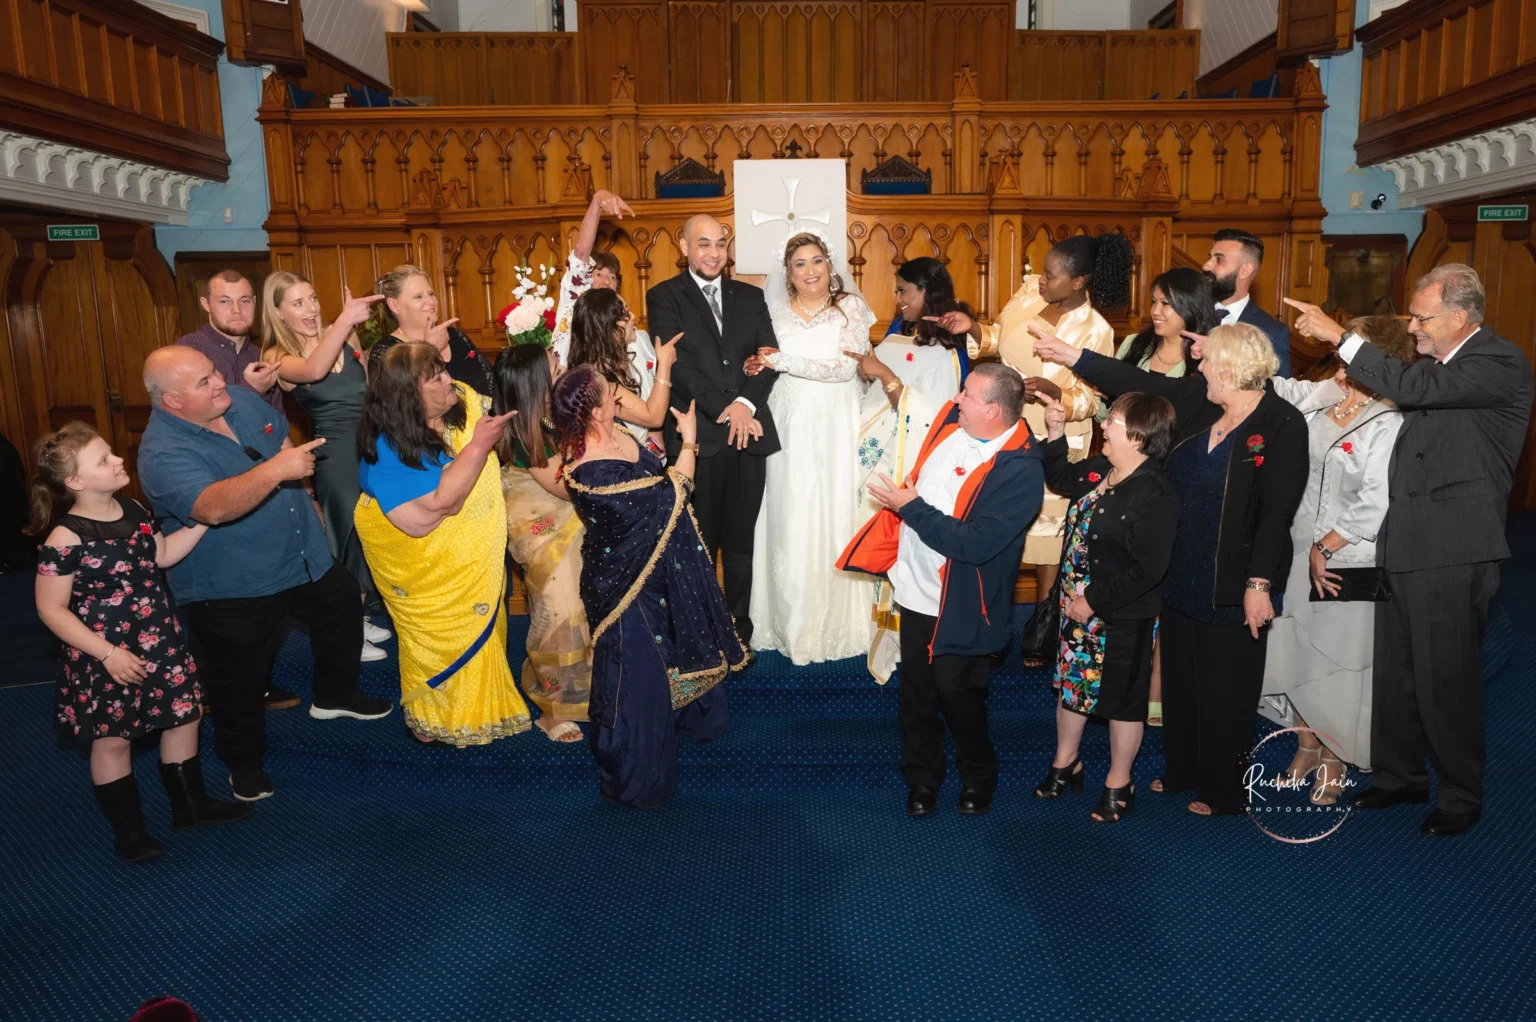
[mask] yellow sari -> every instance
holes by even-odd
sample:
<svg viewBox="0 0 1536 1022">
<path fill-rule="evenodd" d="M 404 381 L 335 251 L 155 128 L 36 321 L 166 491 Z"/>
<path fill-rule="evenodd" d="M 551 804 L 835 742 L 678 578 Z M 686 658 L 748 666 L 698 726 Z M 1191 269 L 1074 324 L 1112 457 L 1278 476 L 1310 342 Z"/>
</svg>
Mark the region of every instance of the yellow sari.
<svg viewBox="0 0 1536 1022">
<path fill-rule="evenodd" d="M 560 720 L 588 721 L 588 702 L 591 680 L 591 651 L 590 630 L 578 588 L 582 568 L 581 545 L 584 528 L 571 503 L 552 496 L 522 467 L 510 464 L 501 470 L 501 484 L 506 505 L 509 552 L 525 572 L 530 619 L 521 678 L 523 690 L 542 712 Z"/>
<path fill-rule="evenodd" d="M 368 562 L 396 628 L 400 653 L 401 701 L 407 724 L 414 734 L 460 747 L 479 745 L 529 729 L 531 722 L 527 707 L 516 688 L 506 657 L 505 568 L 502 555 L 507 527 L 498 461 L 490 456 L 462 508 L 420 539 L 407 536 L 389 521 L 377 502 L 364 492 L 356 506 L 355 523 Z M 458 451 L 483 413 L 482 398 L 455 383 L 468 414 L 464 431 L 449 430 L 444 438 L 450 451 Z"/>
</svg>

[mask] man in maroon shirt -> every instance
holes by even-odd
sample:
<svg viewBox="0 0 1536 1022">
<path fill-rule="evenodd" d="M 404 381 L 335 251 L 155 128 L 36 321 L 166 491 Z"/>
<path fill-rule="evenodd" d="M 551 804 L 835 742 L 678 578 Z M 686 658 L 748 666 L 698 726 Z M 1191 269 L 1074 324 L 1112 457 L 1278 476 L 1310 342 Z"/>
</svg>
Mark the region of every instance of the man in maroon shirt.
<svg viewBox="0 0 1536 1022">
<path fill-rule="evenodd" d="M 250 281 L 236 270 L 225 269 L 211 275 L 205 284 L 200 303 L 209 316 L 208 322 L 196 331 L 177 339 L 177 344 L 194 348 L 209 358 L 228 385 L 244 387 L 263 399 L 279 412 L 283 410 L 282 392 L 277 385 L 277 367 L 259 361 L 259 345 L 249 334 L 254 322 L 256 301 Z"/>
</svg>

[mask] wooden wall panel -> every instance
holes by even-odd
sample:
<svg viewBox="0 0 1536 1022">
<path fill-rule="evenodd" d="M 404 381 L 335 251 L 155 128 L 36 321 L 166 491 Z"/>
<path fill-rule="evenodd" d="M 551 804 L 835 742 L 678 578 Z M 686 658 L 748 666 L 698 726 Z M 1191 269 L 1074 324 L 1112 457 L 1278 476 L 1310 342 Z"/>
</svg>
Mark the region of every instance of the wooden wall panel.
<svg viewBox="0 0 1536 1022">
<path fill-rule="evenodd" d="M 1454 0 L 1439 4 L 1407 4 L 1361 27 L 1358 34 L 1363 48 L 1361 122 L 1355 150 L 1361 164 L 1370 164 L 1424 149 L 1536 114 L 1536 0 Z"/>
<path fill-rule="evenodd" d="M 864 99 L 876 102 L 900 102 L 919 101 L 925 98 L 925 81 L 923 75 L 924 43 L 924 3 L 907 0 L 870 0 L 866 7 L 864 52 L 871 56 L 864 63 Z"/>
<path fill-rule="evenodd" d="M 636 0 L 632 2 L 615 2 L 611 0 L 583 0 L 578 7 L 578 29 L 581 96 L 585 102 L 605 102 L 611 96 L 613 76 L 623 66 L 635 77 L 635 99 L 641 103 L 666 102 L 670 84 L 670 54 L 668 23 L 665 0 Z"/>
<path fill-rule="evenodd" d="M 439 106 L 502 104 L 530 104 L 541 105 L 577 103 L 579 95 L 576 36 L 569 33 L 468 33 L 391 33 L 387 36 L 390 74 L 394 95 L 429 97 Z"/>
<path fill-rule="evenodd" d="M 1018 30 L 1015 34 L 1015 48 L 1010 67 L 1008 99 L 1022 101 L 1067 100 L 1095 100 L 1099 98 L 1105 73 L 1105 53 L 1106 33 L 1027 30 Z"/>
<path fill-rule="evenodd" d="M 212 179 L 227 180 L 229 159 L 223 143 L 217 72 L 221 43 L 138 3 L 104 4 L 83 0 L 0 0 L 0 91 L 6 99 L 0 111 L 0 126 Z"/>
<path fill-rule="evenodd" d="M 669 39 L 671 50 L 669 89 L 670 101 L 677 103 L 711 103 L 727 101 L 731 96 L 733 59 L 732 48 L 732 7 L 726 0 L 678 0 L 669 5 Z"/>
<path fill-rule="evenodd" d="M 1279 0 L 1277 24 L 1277 53 L 1282 63 L 1296 64 L 1310 57 L 1328 56 L 1349 50 L 1353 42 L 1355 0 Z"/>
<path fill-rule="evenodd" d="M 299 88 L 316 94 L 311 106 L 315 108 L 328 108 L 330 96 L 343 93 L 346 84 L 356 88 L 366 87 L 391 95 L 395 93 L 392 88 L 312 43 L 306 46 L 306 74 L 294 84 Z"/>
<path fill-rule="evenodd" d="M 865 79 L 862 66 L 864 48 L 863 5 L 859 0 L 796 0 L 774 3 L 732 3 L 730 9 L 734 22 L 732 53 L 732 101 L 748 103 L 855 102 L 861 100 Z"/>
<path fill-rule="evenodd" d="M 967 64 L 977 76 L 980 99 L 1001 100 L 1008 96 L 1008 72 L 1010 52 L 1014 44 L 1014 12 L 1012 3 L 986 3 L 967 0 L 929 0 L 927 5 L 928 75 L 927 99 L 936 102 L 947 102 L 954 97 L 954 74 Z"/>
<path fill-rule="evenodd" d="M 1182 95 L 1193 96 L 1199 65 L 1199 32 L 1190 30 L 1162 31 L 1114 31 L 1105 33 L 1107 42 L 1101 99 L 1134 101 L 1151 99 L 1155 95 L 1172 100 Z"/>
</svg>

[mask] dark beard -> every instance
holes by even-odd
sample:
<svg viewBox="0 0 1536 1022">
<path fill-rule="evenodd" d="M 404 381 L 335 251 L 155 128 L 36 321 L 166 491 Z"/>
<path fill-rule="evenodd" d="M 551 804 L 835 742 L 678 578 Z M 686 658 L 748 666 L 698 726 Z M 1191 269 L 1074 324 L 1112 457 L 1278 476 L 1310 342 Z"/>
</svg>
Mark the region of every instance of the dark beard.
<svg viewBox="0 0 1536 1022">
<path fill-rule="evenodd" d="M 1235 294 L 1237 279 L 1236 271 L 1224 278 L 1216 276 L 1213 272 L 1202 270 L 1202 274 L 1211 282 L 1214 299 L 1219 303 L 1225 302 Z"/>
</svg>

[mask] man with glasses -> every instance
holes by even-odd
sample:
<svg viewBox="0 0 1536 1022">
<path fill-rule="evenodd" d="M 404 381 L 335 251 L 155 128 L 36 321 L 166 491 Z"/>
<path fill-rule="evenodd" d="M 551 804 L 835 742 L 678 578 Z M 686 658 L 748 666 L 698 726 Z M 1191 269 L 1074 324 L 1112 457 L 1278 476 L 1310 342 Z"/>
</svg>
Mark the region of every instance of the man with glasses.
<svg viewBox="0 0 1536 1022">
<path fill-rule="evenodd" d="M 1535 385 L 1524 352 L 1483 324 L 1486 292 L 1472 267 L 1449 263 L 1418 279 L 1410 302 L 1408 327 L 1422 358 L 1412 363 L 1399 362 L 1340 326 L 1316 306 L 1286 299 L 1298 311 L 1297 332 L 1337 345 L 1351 377 L 1398 405 L 1405 416 L 1389 469 L 1389 509 L 1377 543 L 1393 596 L 1376 604 L 1371 760 L 1375 772 L 1372 788 L 1350 800 L 1355 807 L 1371 809 L 1428 801 L 1430 779 L 1425 759 L 1432 758 L 1441 776 L 1434 810 L 1423 820 L 1422 832 L 1436 836 L 1460 835 L 1481 818 L 1485 753 L 1481 646 L 1489 604 L 1499 582 L 1498 563 L 1510 556 L 1505 537 L 1505 514 L 1515 468 L 1525 441 Z"/>
<path fill-rule="evenodd" d="M 282 392 L 277 384 L 277 366 L 259 361 L 259 346 L 251 336 L 255 318 L 256 300 L 251 282 L 236 269 L 223 269 L 211 275 L 203 285 L 200 303 L 209 320 L 197 330 L 178 339 L 175 344 L 193 348 L 209 358 L 225 381 L 249 390 L 263 399 L 277 412 L 283 412 Z"/>
<path fill-rule="evenodd" d="M 184 607 L 205 662 L 203 673 L 213 722 L 215 750 L 228 767 L 234 796 L 248 802 L 270 797 L 274 787 L 264 771 L 265 735 L 264 697 L 275 657 L 287 633 L 290 613 L 306 622 L 315 663 L 311 717 L 373 719 L 390 714 L 392 702 L 365 696 L 357 690 L 363 635 L 362 603 L 358 584 L 345 568 L 331 559 L 319 517 L 300 481 L 314 472 L 314 450 L 324 439 L 293 447 L 285 418 L 249 392 L 228 388 L 208 357 L 188 347 L 172 345 L 152 352 L 144 365 L 144 384 L 155 406 L 139 449 L 138 468 L 146 495 L 167 533 L 200 521 L 210 528 L 195 550 L 167 573 L 174 597 Z"/>
</svg>

